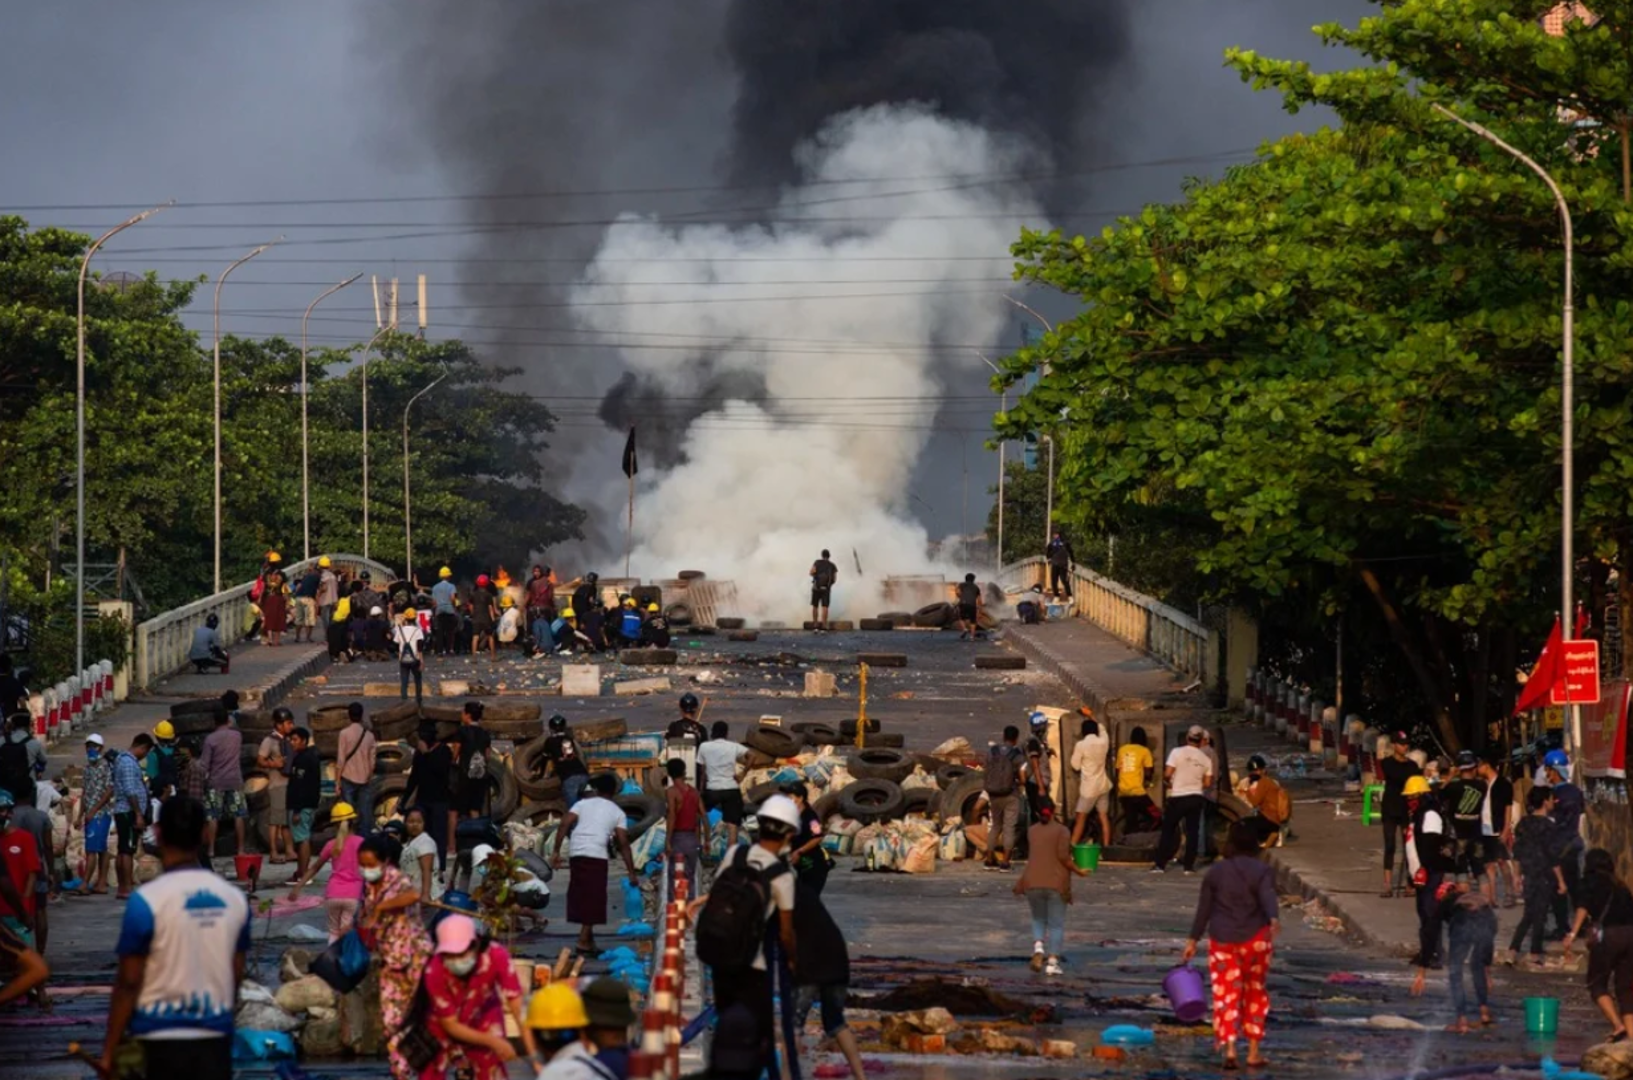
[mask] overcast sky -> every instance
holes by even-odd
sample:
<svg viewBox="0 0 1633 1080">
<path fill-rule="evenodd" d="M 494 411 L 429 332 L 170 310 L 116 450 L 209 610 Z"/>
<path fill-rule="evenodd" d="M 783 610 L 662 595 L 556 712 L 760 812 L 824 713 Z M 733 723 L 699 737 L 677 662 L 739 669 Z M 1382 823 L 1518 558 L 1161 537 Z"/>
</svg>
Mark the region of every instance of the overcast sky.
<svg viewBox="0 0 1633 1080">
<path fill-rule="evenodd" d="M 462 32 L 506 0 L 402 4 L 288 0 L 276 4 L 224 5 L 206 0 L 80 0 L 71 4 L 8 5 L 0 77 L 11 152 L 0 156 L 0 208 L 32 220 L 97 233 L 143 206 L 173 198 L 181 204 L 490 194 L 499 182 L 447 151 L 449 140 L 431 130 L 468 110 L 474 128 L 487 111 L 470 86 L 443 94 L 441 82 L 486 63 L 479 35 Z M 418 271 L 431 274 L 433 334 L 479 339 L 493 315 L 460 310 L 488 271 L 456 260 L 470 253 L 469 202 L 433 202 L 175 207 L 117 238 L 96 260 L 101 271 L 155 269 L 165 278 L 213 274 L 251 247 L 284 233 L 285 243 L 237 272 L 225 292 L 224 321 L 232 333 L 298 335 L 300 310 L 326 285 L 361 270 L 410 282 Z M 1346 58 L 1322 49 L 1309 27 L 1328 18 L 1352 22 L 1371 6 L 1360 0 L 1149 0 L 1131 6 L 1133 44 L 1125 77 L 1106 100 L 1095 146 L 1109 164 L 1242 151 L 1283 132 L 1320 125 L 1320 115 L 1288 116 L 1274 95 L 1253 93 L 1221 65 L 1221 51 L 1232 44 L 1335 68 Z M 708 18 L 668 25 L 630 26 L 634 72 L 651 49 L 666 47 L 697 63 L 687 94 L 645 130 L 593 131 L 606 166 L 567 174 L 600 178 L 597 187 L 717 183 L 734 82 L 718 50 L 676 33 L 712 34 Z M 1130 212 L 1146 201 L 1174 198 L 1185 175 L 1217 173 L 1217 166 L 1179 165 L 1110 173 L 1083 196 L 1088 209 Z M 933 533 L 958 530 L 962 450 L 952 441 L 920 471 Z M 328 302 L 312 334 L 320 342 L 357 340 L 373 327 L 365 282 Z M 567 31 L 536 43 L 539 66 L 567 63 L 551 51 L 576 47 Z M 575 0 L 540 5 L 569 21 L 588 9 Z M 673 12 L 720 10 L 725 0 L 685 0 Z M 542 368 L 528 380 L 535 392 L 563 391 Z M 624 209 L 617 196 L 588 203 L 591 217 Z M 988 477 L 996 463 L 984 451 L 970 453 L 971 468 Z M 605 88 L 617 88 L 619 67 L 596 60 Z M 423 62 L 447 31 L 442 70 Z M 978 490 L 971 500 L 971 526 L 984 514 L 987 500 Z M 190 322 L 208 327 L 207 289 Z M 985 369 L 971 369 L 968 392 L 980 393 Z M 551 150 L 568 160 L 584 148 L 560 145 Z M 501 92 L 493 111 L 519 104 Z M 1026 0 L 1007 7 L 1024 20 Z"/>
</svg>

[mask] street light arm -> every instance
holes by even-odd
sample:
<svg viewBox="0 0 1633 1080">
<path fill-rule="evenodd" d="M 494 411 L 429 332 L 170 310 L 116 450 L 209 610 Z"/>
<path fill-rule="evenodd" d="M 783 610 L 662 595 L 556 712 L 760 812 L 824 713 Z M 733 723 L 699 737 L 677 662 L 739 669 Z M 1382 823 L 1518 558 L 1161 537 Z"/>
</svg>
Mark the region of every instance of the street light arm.
<svg viewBox="0 0 1633 1080">
<path fill-rule="evenodd" d="M 309 445 L 308 416 L 309 398 L 307 328 L 309 319 L 314 308 L 326 298 L 355 282 L 363 275 L 361 271 L 351 277 L 328 288 L 318 296 L 308 305 L 302 318 L 301 339 L 301 402 L 302 424 L 302 493 L 303 515 L 303 559 L 310 559 Z"/>
<path fill-rule="evenodd" d="M 404 495 L 405 551 L 405 577 L 412 583 L 414 579 L 412 569 L 411 506 L 410 482 L 409 433 L 409 419 L 413 405 L 442 381 L 448 377 L 450 371 L 444 361 L 441 365 L 443 373 L 408 400 L 403 413 L 403 473 Z"/>
<path fill-rule="evenodd" d="M 1053 333 L 1055 328 L 1052 323 L 1033 308 L 1021 301 L 1006 294 L 1000 294 L 1005 301 L 1028 314 L 1038 321 L 1048 332 Z"/>
<path fill-rule="evenodd" d="M 1560 214 L 1565 241 L 1568 247 L 1573 241 L 1573 224 L 1568 204 L 1560 188 L 1550 174 L 1532 158 L 1510 144 L 1482 125 L 1465 119 L 1439 103 L 1431 103 L 1431 108 L 1501 149 L 1527 166 L 1547 185 L 1553 195 Z M 1572 297 L 1567 276 L 1566 303 L 1570 305 Z"/>
</svg>

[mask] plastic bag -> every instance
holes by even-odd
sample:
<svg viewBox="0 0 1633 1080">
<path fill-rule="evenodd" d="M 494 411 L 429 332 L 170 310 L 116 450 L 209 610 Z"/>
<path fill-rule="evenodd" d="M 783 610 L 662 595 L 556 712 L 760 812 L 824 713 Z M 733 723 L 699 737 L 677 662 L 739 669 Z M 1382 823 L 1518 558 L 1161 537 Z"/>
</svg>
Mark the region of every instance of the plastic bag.
<svg viewBox="0 0 1633 1080">
<path fill-rule="evenodd" d="M 296 1046 L 291 1036 L 282 1030 L 260 1030 L 239 1028 L 233 1035 L 232 1058 L 234 1062 L 293 1060 L 296 1056 Z"/>
<path fill-rule="evenodd" d="M 632 884 L 627 878 L 622 881 L 622 888 L 624 908 L 624 920 L 630 923 L 641 922 L 644 916 L 644 901 L 641 889 L 638 884 Z"/>
<path fill-rule="evenodd" d="M 842 764 L 835 764 L 829 775 L 828 784 L 828 791 L 833 792 L 841 790 L 855 782 L 855 779 Z"/>
<path fill-rule="evenodd" d="M 348 993 L 362 983 L 368 972 L 371 956 L 358 931 L 353 929 L 332 944 L 311 962 L 311 973 L 320 977 L 339 993 Z"/>
<path fill-rule="evenodd" d="M 962 827 L 954 826 L 940 839 L 938 854 L 941 859 L 949 861 L 962 861 L 966 856 L 966 839 Z"/>
</svg>

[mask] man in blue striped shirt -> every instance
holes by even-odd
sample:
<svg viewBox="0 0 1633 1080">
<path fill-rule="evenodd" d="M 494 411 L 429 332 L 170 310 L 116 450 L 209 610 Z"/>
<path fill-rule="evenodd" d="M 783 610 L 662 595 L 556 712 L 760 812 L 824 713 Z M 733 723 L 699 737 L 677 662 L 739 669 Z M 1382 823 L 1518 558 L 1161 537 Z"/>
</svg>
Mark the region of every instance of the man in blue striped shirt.
<svg viewBox="0 0 1633 1080">
<path fill-rule="evenodd" d="M 116 873 L 118 884 L 117 899 L 129 899 L 134 882 L 134 859 L 145 824 L 149 795 L 141 762 L 153 750 L 153 738 L 145 732 L 134 738 L 129 752 L 117 752 L 113 764 L 113 783 L 112 806 L 117 837 Z"/>
</svg>

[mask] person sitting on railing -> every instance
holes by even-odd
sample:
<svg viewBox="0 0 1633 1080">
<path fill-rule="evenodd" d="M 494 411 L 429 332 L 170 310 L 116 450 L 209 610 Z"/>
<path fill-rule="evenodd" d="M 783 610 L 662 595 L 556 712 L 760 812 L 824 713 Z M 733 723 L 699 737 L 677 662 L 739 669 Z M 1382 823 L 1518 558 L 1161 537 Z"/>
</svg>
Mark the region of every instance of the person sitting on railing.
<svg viewBox="0 0 1633 1080">
<path fill-rule="evenodd" d="M 195 629 L 188 659 L 195 667 L 198 673 L 203 673 L 213 668 L 219 668 L 220 673 L 228 675 L 230 668 L 230 658 L 223 646 L 219 631 L 219 617 L 213 613 L 207 616 L 204 626 Z"/>
</svg>

